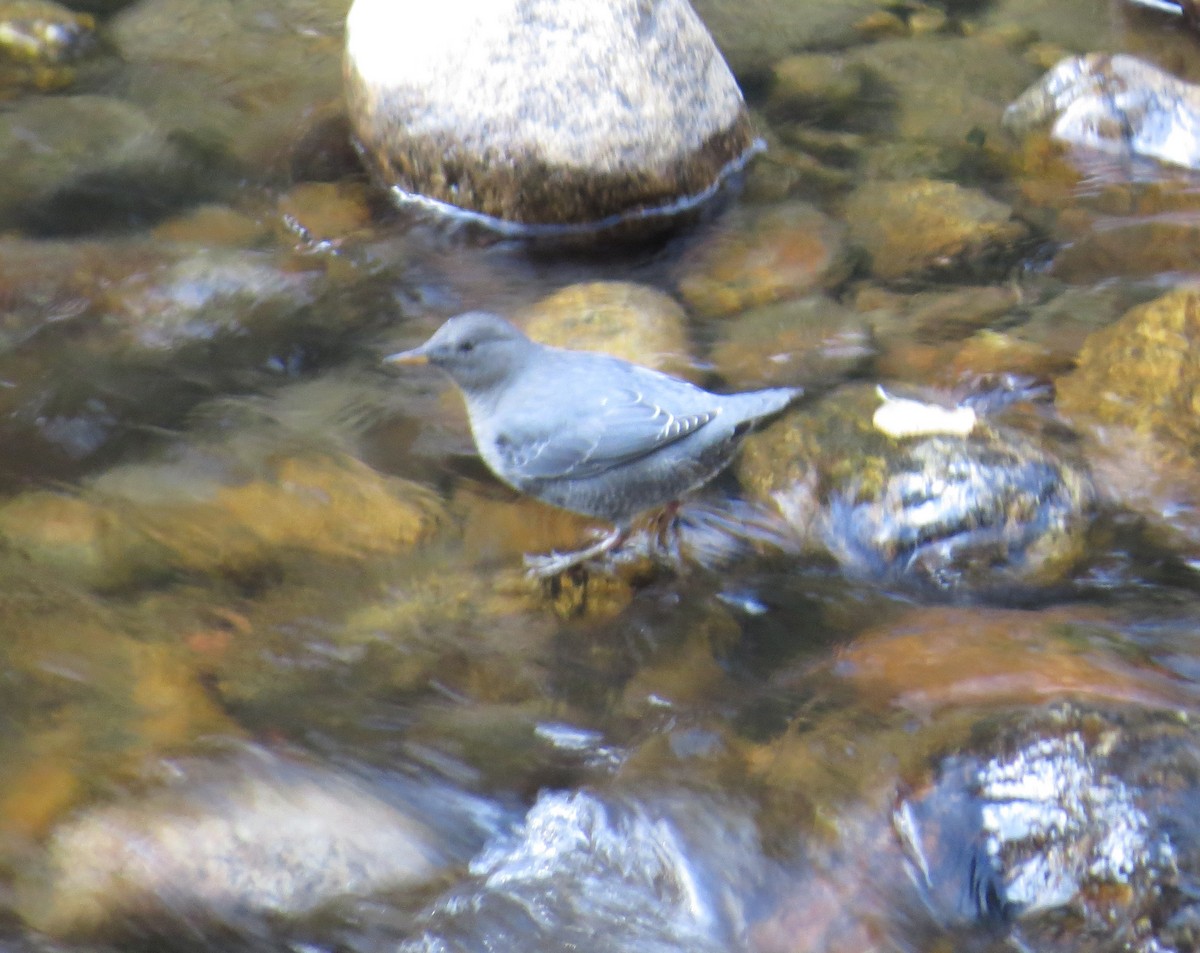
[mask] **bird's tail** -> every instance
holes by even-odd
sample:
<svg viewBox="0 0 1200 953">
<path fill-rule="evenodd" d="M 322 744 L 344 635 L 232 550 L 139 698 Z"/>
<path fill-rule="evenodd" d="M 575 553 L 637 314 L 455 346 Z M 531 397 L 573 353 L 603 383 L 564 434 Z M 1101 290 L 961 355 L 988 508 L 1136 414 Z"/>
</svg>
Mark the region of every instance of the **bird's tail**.
<svg viewBox="0 0 1200 953">
<path fill-rule="evenodd" d="M 772 388 L 747 393 L 740 395 L 744 400 L 743 408 L 747 418 L 767 417 L 779 413 L 804 394 L 803 388 Z"/>
</svg>

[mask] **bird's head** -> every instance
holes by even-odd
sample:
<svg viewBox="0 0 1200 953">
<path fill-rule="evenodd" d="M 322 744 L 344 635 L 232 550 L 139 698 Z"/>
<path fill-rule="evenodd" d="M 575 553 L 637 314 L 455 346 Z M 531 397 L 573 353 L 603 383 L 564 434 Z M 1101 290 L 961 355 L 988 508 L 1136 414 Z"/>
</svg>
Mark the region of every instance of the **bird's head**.
<svg viewBox="0 0 1200 953">
<path fill-rule="evenodd" d="M 536 345 L 512 324 L 497 315 L 486 312 L 468 312 L 449 319 L 423 344 L 416 348 L 390 355 L 384 363 L 399 365 L 430 364 L 445 370 L 461 389 L 469 393 L 480 393 L 505 381 L 519 368 Z"/>
</svg>

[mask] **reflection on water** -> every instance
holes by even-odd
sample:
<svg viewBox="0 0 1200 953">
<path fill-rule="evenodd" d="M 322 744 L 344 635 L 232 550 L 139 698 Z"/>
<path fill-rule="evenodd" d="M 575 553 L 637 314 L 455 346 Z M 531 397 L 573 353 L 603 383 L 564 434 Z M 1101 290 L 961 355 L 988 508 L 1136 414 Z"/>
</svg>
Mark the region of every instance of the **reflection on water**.
<svg viewBox="0 0 1200 953">
<path fill-rule="evenodd" d="M 0 2 L 2 112 L 0 201 L 0 685 L 0 950 L 742 950 L 769 953 L 879 949 L 1195 950 L 1195 780 L 1200 566 L 1196 181 L 1189 174 L 1114 167 L 1001 131 L 1003 108 L 1063 54 L 1130 51 L 1195 82 L 1195 38 L 1148 11 L 1024 0 L 941 6 L 698 2 L 743 85 L 770 147 L 700 221 L 648 245 L 600 250 L 533 247 L 394 210 L 356 167 L 338 111 L 342 0 L 92 0 L 61 6 Z M 554 343 L 618 350 L 718 389 L 803 384 L 806 399 L 681 512 L 673 534 L 643 525 L 610 570 L 528 581 L 520 555 L 577 545 L 595 526 L 500 487 L 476 458 L 457 395 L 436 375 L 387 373 L 379 358 L 423 339 L 450 314 L 477 307 L 503 312 Z M 894 396 L 978 415 L 970 434 L 887 437 L 872 424 L 879 382 Z"/>
</svg>

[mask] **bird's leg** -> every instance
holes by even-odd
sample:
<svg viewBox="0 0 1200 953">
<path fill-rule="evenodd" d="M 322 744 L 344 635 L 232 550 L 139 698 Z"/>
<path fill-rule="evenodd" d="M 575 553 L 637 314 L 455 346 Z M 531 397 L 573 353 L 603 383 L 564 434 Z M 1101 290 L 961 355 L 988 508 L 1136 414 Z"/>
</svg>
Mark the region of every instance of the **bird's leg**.
<svg viewBox="0 0 1200 953">
<path fill-rule="evenodd" d="M 554 552 L 544 555 L 525 554 L 524 561 L 528 576 L 532 578 L 547 578 L 555 576 L 569 569 L 607 553 L 619 546 L 628 535 L 628 528 L 618 525 L 594 544 L 581 550 L 562 553 Z"/>
<path fill-rule="evenodd" d="M 658 546 L 674 563 L 678 564 L 682 562 L 681 542 L 681 534 L 677 517 L 681 506 L 680 501 L 672 501 L 664 506 L 654 518 L 654 526 Z"/>
</svg>

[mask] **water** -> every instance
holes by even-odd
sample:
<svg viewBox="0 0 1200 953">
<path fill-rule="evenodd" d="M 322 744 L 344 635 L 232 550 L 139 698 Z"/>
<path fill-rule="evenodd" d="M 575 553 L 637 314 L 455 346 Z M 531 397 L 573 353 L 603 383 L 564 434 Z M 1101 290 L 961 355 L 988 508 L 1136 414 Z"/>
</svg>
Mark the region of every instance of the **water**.
<svg viewBox="0 0 1200 953">
<path fill-rule="evenodd" d="M 738 74 L 769 147 L 698 223 L 644 246 L 560 252 L 393 208 L 357 169 L 338 116 L 342 0 L 94 2 L 100 41 L 65 74 L 2 73 L 8 185 L 0 188 L 0 537 L 0 948 L 7 950 L 694 950 L 1195 949 L 1197 628 L 1196 440 L 1185 387 L 1159 395 L 1156 380 L 1193 382 L 1188 318 L 1109 361 L 1094 337 L 1132 309 L 1195 281 L 1195 182 L 1185 173 L 1135 175 L 1002 137 L 1000 112 L 1061 53 L 1128 50 L 1196 81 L 1195 40 L 1168 17 L 1083 3 L 806 8 L 779 0 L 699 5 Z M 638 534 L 612 573 L 529 583 L 521 555 L 579 544 L 591 526 L 501 488 L 475 457 L 458 398 L 436 374 L 386 372 L 379 359 L 421 340 L 449 314 L 480 307 L 560 326 L 576 305 L 543 303 L 562 289 L 590 282 L 632 282 L 659 293 L 642 299 L 636 351 L 714 387 L 805 384 L 805 406 L 681 513 L 678 557 L 659 565 L 652 533 Z M 899 396 L 975 407 L 989 428 L 941 474 L 919 469 L 930 444 L 898 458 L 870 422 L 878 382 Z M 892 235 L 887 211 L 934 189 L 939 209 L 969 209 L 980 229 L 931 256 L 919 202 Z M 1103 401 L 1110 365 L 1129 366 L 1132 388 L 1168 418 L 1139 430 Z M 1170 375 L 1136 369 L 1159 346 L 1182 361 Z M 926 512 L 949 492 L 991 508 Z M 878 484 L 903 502 L 883 513 L 863 501 Z M 608 285 L 607 314 L 629 293 Z"/>
</svg>

